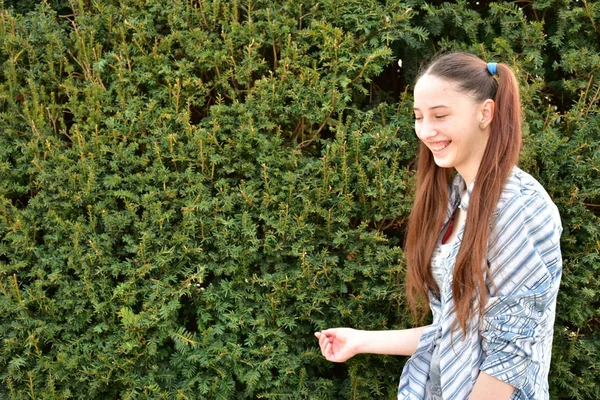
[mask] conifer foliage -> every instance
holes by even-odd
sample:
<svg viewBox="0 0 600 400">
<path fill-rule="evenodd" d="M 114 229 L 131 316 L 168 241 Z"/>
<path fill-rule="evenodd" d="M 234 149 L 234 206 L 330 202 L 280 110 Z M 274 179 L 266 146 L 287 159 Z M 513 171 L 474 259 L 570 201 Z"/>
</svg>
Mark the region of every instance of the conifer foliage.
<svg viewBox="0 0 600 400">
<path fill-rule="evenodd" d="M 553 399 L 600 398 L 600 282 L 600 7 L 594 1 L 457 2 L 383 1 L 206 0 L 4 1 L 0 22 L 0 397 L 10 399 L 393 399 L 403 361 L 400 357 L 360 356 L 342 365 L 322 360 L 313 331 L 340 325 L 368 329 L 390 329 L 410 326 L 403 295 L 403 232 L 411 204 L 417 141 L 413 132 L 411 86 L 420 63 L 440 50 L 462 49 L 515 66 L 522 86 L 525 122 L 525 144 L 521 165 L 541 181 L 559 206 L 563 219 L 564 276 L 558 304 L 554 352 L 550 380 Z"/>
</svg>

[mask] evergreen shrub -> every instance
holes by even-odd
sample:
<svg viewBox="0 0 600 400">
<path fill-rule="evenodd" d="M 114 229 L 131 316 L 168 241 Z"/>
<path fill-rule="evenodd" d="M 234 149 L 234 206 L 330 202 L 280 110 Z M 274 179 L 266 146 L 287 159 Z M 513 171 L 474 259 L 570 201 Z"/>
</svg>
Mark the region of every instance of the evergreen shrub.
<svg viewBox="0 0 600 400">
<path fill-rule="evenodd" d="M 600 399 L 600 114 L 600 5 L 592 1 L 536 0 L 525 2 L 442 2 L 353 0 L 337 1 L 196 0 L 4 1 L 0 19 L 0 398 L 13 399 L 394 399 L 403 358 L 363 354 L 342 365 L 323 360 L 312 332 L 332 326 L 351 326 L 367 330 L 410 327 L 403 291 L 403 234 L 411 203 L 417 142 L 413 129 L 411 89 L 419 64 L 441 50 L 460 49 L 515 66 L 522 88 L 526 126 L 522 167 L 539 179 L 559 206 L 563 219 L 564 278 L 559 298 L 550 382 L 553 399 Z"/>
</svg>

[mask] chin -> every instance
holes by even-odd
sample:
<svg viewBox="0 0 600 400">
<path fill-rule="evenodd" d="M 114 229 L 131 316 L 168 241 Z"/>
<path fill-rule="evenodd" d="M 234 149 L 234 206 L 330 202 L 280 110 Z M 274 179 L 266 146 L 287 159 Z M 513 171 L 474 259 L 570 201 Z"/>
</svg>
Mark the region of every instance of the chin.
<svg viewBox="0 0 600 400">
<path fill-rule="evenodd" d="M 437 166 L 443 168 L 453 168 L 454 166 L 454 164 L 445 160 L 441 160 L 434 158 L 434 161 Z"/>
</svg>

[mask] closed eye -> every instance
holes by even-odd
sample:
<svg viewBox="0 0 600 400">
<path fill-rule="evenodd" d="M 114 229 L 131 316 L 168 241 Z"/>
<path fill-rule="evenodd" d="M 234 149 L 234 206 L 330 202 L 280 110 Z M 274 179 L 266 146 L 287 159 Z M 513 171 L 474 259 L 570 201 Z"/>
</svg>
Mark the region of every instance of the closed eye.
<svg viewBox="0 0 600 400">
<path fill-rule="evenodd" d="M 445 115 L 436 115 L 435 118 L 438 119 L 442 119 L 448 116 L 447 114 Z"/>
</svg>

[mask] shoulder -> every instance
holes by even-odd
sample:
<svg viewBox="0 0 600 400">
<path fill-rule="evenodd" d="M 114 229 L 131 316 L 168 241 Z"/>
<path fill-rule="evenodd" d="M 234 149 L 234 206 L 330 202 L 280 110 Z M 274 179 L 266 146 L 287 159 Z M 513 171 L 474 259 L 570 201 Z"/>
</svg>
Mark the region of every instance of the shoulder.
<svg viewBox="0 0 600 400">
<path fill-rule="evenodd" d="M 562 227 L 558 209 L 542 185 L 531 175 L 517 167 L 514 167 L 505 185 L 497 206 L 496 213 L 498 223 L 503 221 L 507 215 L 519 216 L 521 218 L 520 222 L 551 221 L 554 228 L 562 231 Z"/>
<path fill-rule="evenodd" d="M 560 238 L 562 227 L 558 209 L 540 183 L 529 174 L 515 167 L 507 181 L 492 222 L 490 239 L 488 245 L 488 260 L 491 265 L 496 283 L 503 287 L 504 291 L 510 291 L 524 285 L 529 288 L 534 287 L 541 282 L 557 282 L 560 278 L 562 263 L 560 248 Z"/>
</svg>

